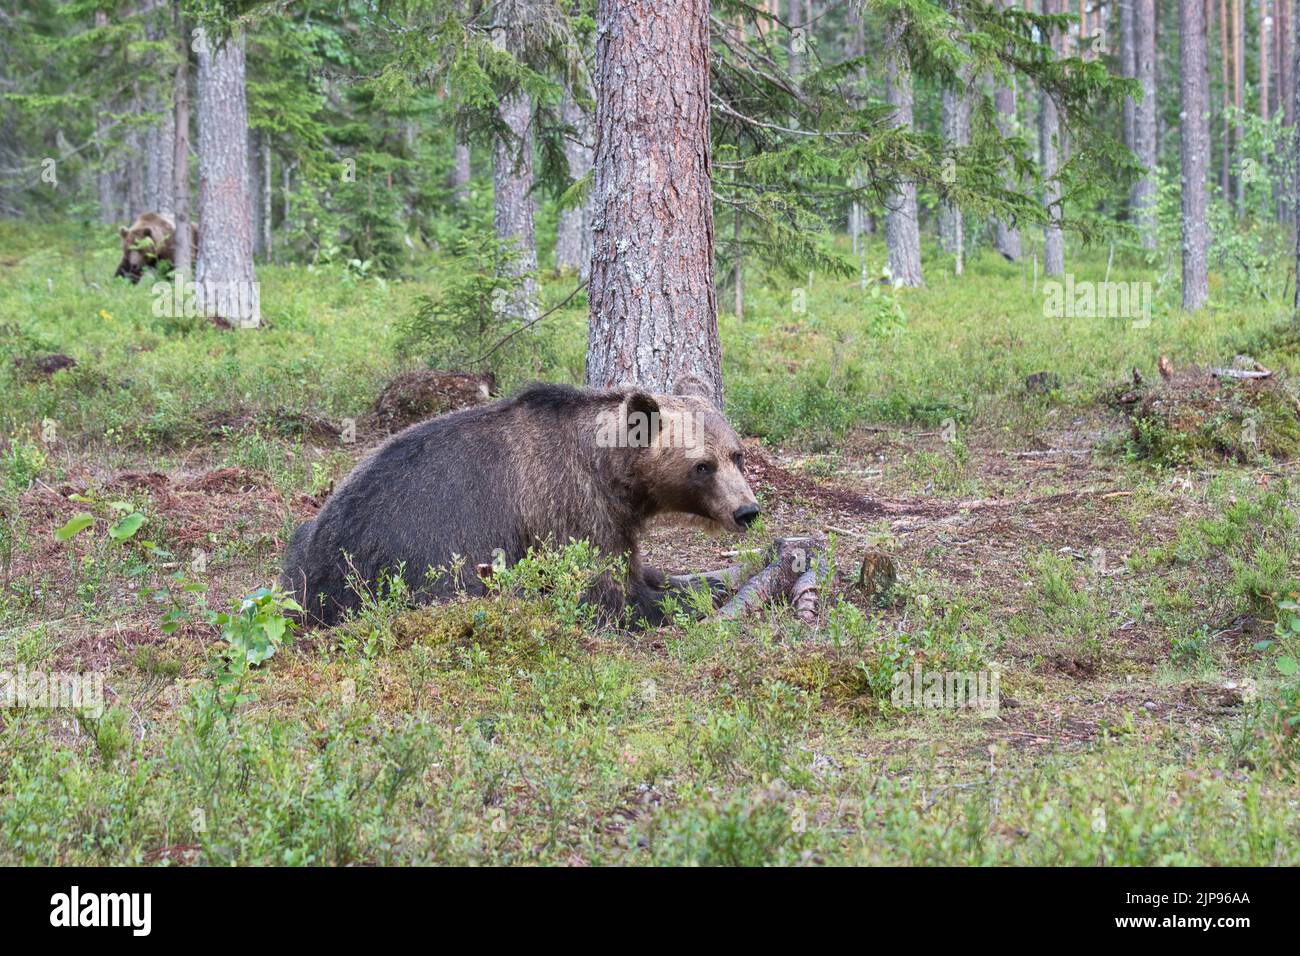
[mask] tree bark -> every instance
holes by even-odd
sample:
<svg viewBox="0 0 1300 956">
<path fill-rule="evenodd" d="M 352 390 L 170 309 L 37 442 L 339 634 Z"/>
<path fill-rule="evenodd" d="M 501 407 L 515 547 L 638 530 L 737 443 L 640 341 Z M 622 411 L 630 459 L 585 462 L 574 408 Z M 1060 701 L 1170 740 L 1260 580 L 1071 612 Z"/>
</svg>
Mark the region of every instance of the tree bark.
<svg viewBox="0 0 1300 956">
<path fill-rule="evenodd" d="M 246 107 L 244 38 L 237 33 L 219 45 L 213 36 L 198 51 L 199 185 L 199 218 L 203 231 L 196 264 L 197 296 L 205 315 L 243 328 L 260 325 L 260 304 L 253 264 L 253 221 L 248 176 L 248 131 Z"/>
<path fill-rule="evenodd" d="M 849 33 L 849 55 L 851 59 L 860 60 L 865 56 L 865 27 L 863 13 L 856 5 L 850 4 L 846 14 L 851 29 Z M 865 269 L 865 244 L 859 240 L 865 229 L 865 218 L 861 203 L 855 198 L 850 205 L 848 225 L 854 257 L 862 256 Z M 859 97 L 864 84 L 864 70 L 859 68 L 850 84 L 853 91 L 851 95 L 855 102 Z M 854 191 L 862 187 L 861 174 L 855 170 L 850 178 L 850 184 Z"/>
<path fill-rule="evenodd" d="M 147 108 L 152 112 L 160 115 L 160 121 L 150 129 L 147 139 L 145 182 L 145 205 L 148 210 L 159 212 L 171 218 L 175 212 L 173 199 L 174 181 L 173 164 L 174 160 L 175 116 L 173 105 L 162 101 L 155 90 L 147 98 Z"/>
<path fill-rule="evenodd" d="M 1134 4 L 1139 0 L 1118 0 L 1120 11 L 1120 54 L 1121 76 L 1131 79 L 1137 78 Z M 1136 140 L 1134 127 L 1137 107 L 1135 97 L 1125 97 L 1123 107 L 1124 143 L 1127 148 L 1136 152 Z M 1046 5 L 1052 0 L 1044 0 Z"/>
<path fill-rule="evenodd" d="M 737 319 L 742 319 L 744 315 L 743 245 L 742 241 L 743 217 L 741 209 L 737 207 L 734 212 L 733 227 L 733 242 L 734 246 L 732 283 L 733 287 L 733 313 Z"/>
<path fill-rule="evenodd" d="M 1219 186 L 1222 198 L 1226 201 L 1231 199 L 1231 163 L 1232 139 L 1230 113 L 1231 103 L 1231 49 L 1228 13 L 1228 0 L 1219 0 L 1219 27 L 1221 78 L 1221 130 Z"/>
<path fill-rule="evenodd" d="M 1295 8 L 1291 0 L 1279 0 L 1278 9 L 1279 32 L 1282 36 L 1282 55 L 1278 63 L 1280 76 L 1278 81 L 1282 97 L 1283 122 L 1288 126 L 1295 126 L 1296 116 L 1296 74 L 1295 61 L 1296 49 L 1295 26 L 1295 21 L 1300 19 L 1295 16 Z"/>
<path fill-rule="evenodd" d="M 146 160 L 142 133 L 137 129 L 133 129 L 126 137 L 126 218 L 131 222 L 136 216 L 153 209 L 146 207 L 145 196 Z M 138 82 L 133 85 L 133 91 L 128 104 L 128 111 L 133 116 L 139 116 L 144 110 Z"/>
<path fill-rule="evenodd" d="M 805 34 L 803 24 L 803 9 L 802 0 L 792 0 L 789 6 L 786 22 L 790 31 L 788 71 L 791 77 L 797 79 L 802 73 Z"/>
<path fill-rule="evenodd" d="M 189 137 L 189 48 L 186 26 L 182 13 L 182 0 L 175 0 L 173 7 L 173 20 L 178 46 L 179 60 L 175 68 L 172 93 L 174 118 L 173 122 L 172 197 L 175 232 L 173 248 L 173 269 L 183 281 L 190 276 L 193 262 L 192 232 L 190 222 Z"/>
<path fill-rule="evenodd" d="M 253 255 L 255 260 L 263 258 L 266 252 L 263 245 L 262 204 L 259 200 L 262 179 L 260 142 L 263 134 L 261 130 L 254 130 L 250 128 L 248 132 L 248 165 L 247 170 L 248 182 L 247 187 L 250 200 L 250 208 L 253 232 Z"/>
<path fill-rule="evenodd" d="M 1233 90 L 1233 102 L 1236 112 L 1236 117 L 1232 123 L 1234 159 L 1239 162 L 1243 137 L 1241 114 L 1244 105 L 1243 94 L 1245 71 L 1243 38 L 1244 28 L 1244 17 L 1241 0 L 1232 0 Z M 1245 178 L 1239 174 L 1234 177 L 1234 207 L 1239 213 L 1244 212 Z"/>
<path fill-rule="evenodd" d="M 454 162 L 449 181 L 456 203 L 462 205 L 469 201 L 469 187 L 471 176 L 471 157 L 469 145 L 458 139 L 455 145 Z"/>
<path fill-rule="evenodd" d="M 1144 248 L 1155 251 L 1157 245 L 1156 199 L 1157 187 L 1157 147 L 1156 134 L 1157 96 L 1155 72 L 1157 46 L 1156 41 L 1155 0 L 1130 0 L 1134 7 L 1133 14 L 1135 38 L 1135 65 L 1144 96 L 1137 105 L 1134 126 L 1134 152 L 1146 171 L 1133 183 L 1130 198 Z"/>
<path fill-rule="evenodd" d="M 151 82 L 143 94 L 143 107 L 154 119 L 145 135 L 144 203 L 146 210 L 159 212 L 169 217 L 173 216 L 173 172 L 175 116 L 173 105 L 159 92 L 168 88 L 161 82 Z M 146 36 L 154 42 L 163 40 L 168 34 L 171 18 L 167 0 L 147 0 L 143 9 L 147 17 Z M 151 57 L 151 73 L 161 73 L 160 65 Z"/>
<path fill-rule="evenodd" d="M 1259 0 L 1258 27 L 1258 79 L 1259 115 L 1266 120 L 1271 117 L 1271 102 L 1270 39 L 1268 22 L 1269 18 L 1269 0 Z"/>
<path fill-rule="evenodd" d="M 267 261 L 273 261 L 272 227 L 273 223 L 272 190 L 272 181 L 273 165 L 270 134 L 263 129 L 262 138 L 262 156 L 261 169 L 262 173 L 261 194 L 262 215 L 261 220 L 263 234 L 262 245 Z"/>
<path fill-rule="evenodd" d="M 591 254 L 591 190 L 580 206 L 564 210 L 560 213 L 557 226 L 556 257 L 556 269 L 576 272 L 584 282 L 589 277 Z M 591 121 L 589 116 L 567 90 L 562 106 L 562 121 L 574 131 L 573 137 L 566 137 L 564 147 L 571 180 L 577 182 L 590 172 L 592 165 Z"/>
<path fill-rule="evenodd" d="M 1005 138 L 1015 134 L 1017 125 L 1016 108 L 1016 92 L 1013 85 L 997 85 L 994 96 L 997 126 L 1000 134 Z M 1010 261 L 1018 261 L 1022 253 L 1019 231 L 1014 225 L 999 219 L 995 224 L 994 244 L 997 251 Z"/>
<path fill-rule="evenodd" d="M 1059 276 L 1064 274 L 1064 251 L 1062 230 L 1059 223 L 1062 212 L 1060 204 L 1061 198 L 1060 184 L 1055 179 L 1059 166 L 1058 157 L 1059 117 L 1055 102 L 1048 91 L 1042 90 L 1040 94 L 1039 127 L 1040 163 L 1046 180 L 1043 201 L 1051 220 L 1044 228 L 1044 273 L 1050 276 Z M 1056 13 L 1057 0 L 1043 0 L 1044 13 Z M 1055 37 L 1049 37 L 1049 42 L 1055 50 Z"/>
<path fill-rule="evenodd" d="M 892 282 L 897 286 L 920 287 L 923 283 L 920 247 L 916 183 L 904 180 L 893 185 L 885 200 L 887 210 L 886 237 Z M 894 110 L 892 122 L 895 127 L 911 129 L 913 121 L 913 93 L 910 67 L 901 41 L 902 25 L 896 21 L 888 27 L 886 58 L 886 100 Z"/>
<path fill-rule="evenodd" d="M 690 372 L 711 384 L 716 402 L 722 404 L 722 384 L 714 270 L 714 230 L 711 186 L 709 4 L 706 0 L 684 0 L 670 8 L 652 0 L 598 0 L 596 83 L 597 97 L 590 314 L 586 383 L 603 388 L 630 382 L 659 391 L 670 391 L 681 376 Z"/>
<path fill-rule="evenodd" d="M 1300 38 L 1292 35 L 1288 37 L 1290 42 L 1290 96 L 1288 104 L 1293 120 L 1293 132 L 1294 148 L 1291 186 L 1293 196 L 1300 194 L 1300 122 L 1295 122 L 1300 116 L 1300 82 L 1296 82 L 1300 75 Z M 1300 322 L 1300 280 L 1296 284 L 1293 318 L 1293 322 Z M 1300 11 L 1293 7 L 1289 12 L 1289 30 L 1296 30 L 1300 24 Z M 1300 270 L 1300 228 L 1296 229 L 1296 266 Z M 1293 198 L 1291 209 L 1296 219 L 1300 221 L 1300 214 Z"/>
<path fill-rule="evenodd" d="M 1293 31 L 1297 19 L 1292 0 L 1278 0 L 1280 45 L 1279 66 L 1279 85 L 1284 127 L 1294 129 L 1296 116 L 1295 101 L 1296 90 L 1294 60 L 1297 48 Z M 1296 222 L 1296 200 L 1293 182 L 1284 181 L 1279 184 L 1282 197 L 1282 220 L 1290 224 Z"/>
<path fill-rule="evenodd" d="M 967 146 L 969 139 L 969 105 L 964 88 L 944 87 L 941 96 L 941 122 L 944 139 L 953 147 L 960 148 Z M 955 274 L 962 275 L 964 267 L 964 217 L 961 208 L 945 198 L 939 206 L 939 233 L 941 248 L 955 256 Z"/>
<path fill-rule="evenodd" d="M 497 238 L 514 246 L 514 260 L 502 265 L 502 274 L 519 280 L 517 288 L 507 305 L 507 315 L 520 321 L 531 322 L 539 314 L 535 274 L 537 266 L 533 188 L 534 181 L 532 116 L 532 99 L 525 93 L 516 91 L 502 97 L 499 107 L 500 115 L 509 132 L 509 137 L 499 136 L 494 145 L 494 225 Z"/>
<path fill-rule="evenodd" d="M 1180 92 L 1182 231 L 1182 301 L 1184 309 L 1191 311 L 1201 308 L 1208 299 L 1206 197 L 1209 145 L 1205 7 L 1203 0 L 1180 0 Z"/>
<path fill-rule="evenodd" d="M 96 147 L 99 161 L 96 176 L 97 193 L 101 224 L 111 224 L 119 219 L 119 210 L 117 205 L 114 174 L 113 168 L 108 164 L 109 151 L 105 148 L 111 124 L 108 116 L 114 105 L 109 101 L 104 101 L 96 121 Z M 96 10 L 94 18 L 96 28 L 102 28 L 108 25 L 108 13 L 103 10 Z M 107 51 L 101 51 L 101 56 L 107 56 Z"/>
</svg>

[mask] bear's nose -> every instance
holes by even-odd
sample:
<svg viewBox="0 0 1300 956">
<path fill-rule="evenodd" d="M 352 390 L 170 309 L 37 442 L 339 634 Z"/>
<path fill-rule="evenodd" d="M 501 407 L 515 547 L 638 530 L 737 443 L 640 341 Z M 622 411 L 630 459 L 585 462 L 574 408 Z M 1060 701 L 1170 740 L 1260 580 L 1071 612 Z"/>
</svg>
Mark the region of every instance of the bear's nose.
<svg viewBox="0 0 1300 956">
<path fill-rule="evenodd" d="M 733 518 L 740 527 L 747 527 L 760 515 L 760 508 L 755 504 L 749 504 L 738 508 L 733 514 Z"/>
</svg>

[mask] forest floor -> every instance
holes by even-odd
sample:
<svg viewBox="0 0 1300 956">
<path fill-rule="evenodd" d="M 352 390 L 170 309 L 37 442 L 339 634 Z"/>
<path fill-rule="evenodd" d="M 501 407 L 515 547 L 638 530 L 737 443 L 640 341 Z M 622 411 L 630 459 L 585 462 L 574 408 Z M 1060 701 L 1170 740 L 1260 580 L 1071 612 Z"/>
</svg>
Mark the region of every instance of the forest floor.
<svg viewBox="0 0 1300 956">
<path fill-rule="evenodd" d="M 576 548 L 530 562 L 515 591 L 415 611 L 382 596 L 349 624 L 300 635 L 223 697 L 219 631 L 193 611 L 167 629 L 156 593 L 170 582 L 183 605 L 225 610 L 274 580 L 287 535 L 380 435 L 342 446 L 326 424 L 362 410 L 404 360 L 367 344 L 410 301 L 400 289 L 376 307 L 364 290 L 302 292 L 313 280 L 287 268 L 269 278 L 265 301 L 311 294 L 321 310 L 261 334 L 173 328 L 149 319 L 149 290 L 89 287 L 69 247 L 52 256 L 1 255 L 0 317 L 20 359 L 66 352 L 79 364 L 47 374 L 22 363 L 6 370 L 0 580 L 0 671 L 104 674 L 107 709 L 98 717 L 41 709 L 0 709 L 0 863 L 795 863 L 1300 864 L 1295 692 L 1272 644 L 1300 575 L 1294 412 L 1297 341 L 1262 319 L 1230 320 L 1281 384 L 1222 383 L 1192 369 L 1230 362 L 1241 340 L 1174 331 L 1137 349 L 1071 339 L 1058 345 L 1057 384 L 1044 391 L 1013 368 L 988 383 L 1006 348 L 1001 329 L 966 377 L 990 396 L 965 410 L 933 346 L 924 292 L 906 303 L 915 341 L 885 340 L 893 361 L 930 367 L 896 384 L 867 374 L 852 422 L 805 391 L 787 407 L 737 389 L 751 479 L 766 515 L 747 540 L 664 524 L 649 535 L 648 562 L 678 572 L 724 566 L 738 549 L 784 535 L 827 536 L 838 573 L 812 626 L 778 606 L 736 623 L 683 613 L 668 627 L 631 632 L 592 628 L 566 587 L 529 591 L 530 579 L 580 580 L 587 558 Z M 897 698 L 895 675 L 997 673 L 997 708 L 917 705 Z M 777 324 L 759 331 L 724 327 L 724 343 L 743 363 L 727 374 L 752 384 L 771 363 L 742 364 L 786 332 Z M 865 553 L 888 553 L 898 581 L 872 597 L 853 585 Z M 892 387 L 936 408 L 886 416 Z M 118 543 L 106 531 L 129 512 L 145 516 L 138 534 Z M 820 360 L 788 353 L 794 392 Z M 1152 366 L 1164 349 L 1185 378 L 1165 383 Z M 87 511 L 97 521 L 67 542 L 55 532 Z M 326 347 L 305 332 L 312 320 L 337 331 Z M 48 303 L 39 294 L 49 276 L 70 290 Z M 787 431 L 803 415 L 824 417 L 807 433 Z M 563 378 L 564 352 L 547 371 Z"/>
</svg>

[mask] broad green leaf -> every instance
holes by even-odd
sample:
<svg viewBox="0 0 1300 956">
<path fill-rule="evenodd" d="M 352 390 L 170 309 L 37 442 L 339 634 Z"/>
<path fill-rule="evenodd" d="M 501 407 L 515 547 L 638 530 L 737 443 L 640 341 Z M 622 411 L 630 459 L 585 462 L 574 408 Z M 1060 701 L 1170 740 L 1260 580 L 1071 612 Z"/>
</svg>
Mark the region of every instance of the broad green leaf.
<svg viewBox="0 0 1300 956">
<path fill-rule="evenodd" d="M 82 512 L 76 515 L 63 526 L 55 532 L 56 539 L 60 541 L 67 541 L 94 523 L 94 517 L 90 514 Z"/>
<path fill-rule="evenodd" d="M 125 517 L 109 528 L 109 534 L 112 539 L 119 542 L 131 538 L 141 527 L 145 519 L 143 514 L 136 512 Z"/>
</svg>

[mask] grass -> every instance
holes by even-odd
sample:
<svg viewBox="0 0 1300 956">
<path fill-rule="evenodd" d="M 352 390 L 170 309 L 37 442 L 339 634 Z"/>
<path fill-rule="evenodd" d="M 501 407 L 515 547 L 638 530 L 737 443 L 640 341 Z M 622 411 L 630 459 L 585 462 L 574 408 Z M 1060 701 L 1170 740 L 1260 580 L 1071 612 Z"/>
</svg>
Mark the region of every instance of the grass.
<svg viewBox="0 0 1300 956">
<path fill-rule="evenodd" d="M 762 483 L 767 535 L 832 531 L 838 568 L 851 581 L 867 541 L 893 553 L 900 579 L 883 601 L 831 587 L 815 628 L 777 607 L 738 623 L 682 615 L 666 628 L 631 634 L 599 629 L 575 600 L 597 558 L 579 545 L 523 564 L 498 594 L 415 610 L 387 590 L 341 627 L 285 641 L 262 666 L 232 671 L 231 643 L 195 607 L 228 610 L 274 578 L 289 530 L 377 436 L 346 446 L 320 439 L 312 420 L 361 419 L 384 383 L 407 366 L 402 325 L 459 263 L 433 255 L 406 280 L 383 283 L 295 266 L 259 267 L 267 329 L 237 333 L 153 315 L 150 286 L 109 282 L 117 253 L 70 228 L 0 225 L 0 340 L 19 360 L 65 352 L 78 363 L 47 377 L 21 362 L 0 368 L 0 671 L 102 674 L 106 707 L 97 715 L 28 707 L 0 709 L 0 863 L 225 864 L 1288 864 L 1300 863 L 1295 680 L 1279 662 L 1296 651 L 1285 615 L 1300 573 L 1294 464 L 1287 444 L 1252 443 L 1251 455 L 1133 451 L 1133 423 L 1113 402 L 1135 366 L 1153 383 L 1161 353 L 1181 368 L 1226 363 L 1241 350 L 1275 370 L 1287 397 L 1300 349 L 1272 306 L 1221 303 L 1197 317 L 1157 307 L 1148 326 L 1108 318 L 1048 319 L 1030 267 L 976 254 L 958 280 L 931 254 L 927 289 L 865 296 L 854 281 L 746 276 L 747 318 L 721 317 L 729 414 L 776 470 Z M 586 336 L 581 303 L 555 314 L 495 368 L 505 390 L 532 376 L 577 380 Z M 891 695 L 896 673 L 998 672 L 1000 712 L 908 707 Z M 651 557 L 700 570 L 720 547 L 691 531 L 652 534 Z M 1106 255 L 1071 251 L 1077 281 L 1102 279 Z M 1158 283 L 1153 269 L 1118 254 L 1110 278 Z M 115 503 L 145 517 L 134 536 L 114 541 Z M 54 532 L 82 510 L 96 521 L 66 544 Z M 865 498 L 895 503 L 896 520 L 845 505 Z M 543 277 L 547 302 L 562 299 L 573 280 Z M 1269 410 L 1284 438 L 1294 424 L 1281 403 Z M 1051 371 L 1045 388 L 1026 387 L 1027 376 Z"/>
</svg>

